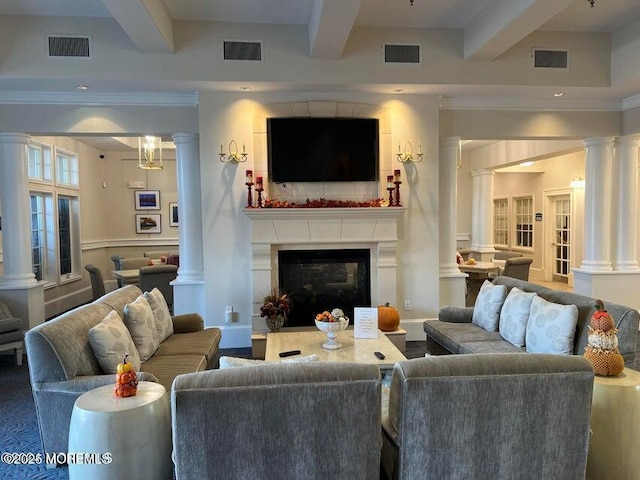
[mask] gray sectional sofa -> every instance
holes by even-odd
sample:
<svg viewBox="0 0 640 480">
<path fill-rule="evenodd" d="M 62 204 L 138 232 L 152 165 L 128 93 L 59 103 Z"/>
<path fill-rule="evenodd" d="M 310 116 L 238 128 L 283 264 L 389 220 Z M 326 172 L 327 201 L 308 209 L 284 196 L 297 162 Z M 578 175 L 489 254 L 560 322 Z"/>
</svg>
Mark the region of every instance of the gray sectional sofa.
<svg viewBox="0 0 640 480">
<path fill-rule="evenodd" d="M 438 320 L 426 320 L 423 327 L 426 334 L 428 351 L 432 354 L 485 353 L 499 353 L 526 352 L 526 347 L 517 347 L 502 338 L 499 332 L 489 332 L 471 323 L 474 307 L 444 307 L 440 310 Z M 493 279 L 493 285 L 505 285 L 509 292 L 514 286 L 526 292 L 534 292 L 547 301 L 564 305 L 575 304 L 579 312 L 574 342 L 573 354 L 582 355 L 588 339 L 588 326 L 595 309 L 595 299 L 570 292 L 554 290 L 532 283 L 505 276 L 500 276 Z M 636 354 L 636 338 L 638 334 L 639 312 L 633 308 L 609 302 L 603 299 L 607 310 L 615 320 L 618 330 L 619 350 L 623 357 L 627 367 L 633 367 Z"/>
<path fill-rule="evenodd" d="M 95 301 L 65 313 L 28 331 L 25 337 L 25 342 L 29 371 L 42 443 L 46 452 L 67 452 L 67 447 L 70 418 L 75 401 L 81 394 L 98 387 L 115 383 L 115 374 L 105 374 L 94 354 L 89 338 L 89 330 L 100 322 L 114 309 L 123 318 L 124 307 L 135 300 L 142 292 L 137 286 L 129 285 L 103 296 Z M 197 314 L 172 316 L 174 334 L 161 343 L 151 358 L 141 364 L 138 380 L 153 381 L 161 383 L 169 393 L 174 378 L 180 374 L 196 372 L 218 367 L 221 332 L 218 328 L 204 329 L 203 319 Z"/>
</svg>

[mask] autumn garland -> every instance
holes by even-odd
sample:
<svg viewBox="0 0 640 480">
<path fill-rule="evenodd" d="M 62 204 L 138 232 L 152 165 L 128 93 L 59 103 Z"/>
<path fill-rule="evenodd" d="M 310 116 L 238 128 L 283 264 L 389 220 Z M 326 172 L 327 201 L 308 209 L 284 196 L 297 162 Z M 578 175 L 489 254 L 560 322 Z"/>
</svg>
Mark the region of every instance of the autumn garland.
<svg viewBox="0 0 640 480">
<path fill-rule="evenodd" d="M 265 200 L 264 208 L 344 208 L 349 207 L 353 208 L 372 207 L 381 207 L 386 204 L 386 201 L 380 198 L 373 199 L 359 202 L 346 200 L 331 200 L 323 198 L 317 199 L 308 199 L 302 204 L 292 202 L 276 200 Z"/>
</svg>

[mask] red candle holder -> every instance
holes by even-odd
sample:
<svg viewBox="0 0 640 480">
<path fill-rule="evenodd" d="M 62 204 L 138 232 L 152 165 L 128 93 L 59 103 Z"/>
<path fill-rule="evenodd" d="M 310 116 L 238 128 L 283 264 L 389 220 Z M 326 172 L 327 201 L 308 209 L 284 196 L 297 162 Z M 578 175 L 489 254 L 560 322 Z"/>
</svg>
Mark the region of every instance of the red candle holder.
<svg viewBox="0 0 640 480">
<path fill-rule="evenodd" d="M 261 208 L 263 207 L 262 202 L 263 202 L 262 197 L 263 188 L 258 187 L 256 188 L 257 196 L 257 208 Z"/>
<path fill-rule="evenodd" d="M 389 193 L 389 206 L 394 206 L 393 193 L 393 191 L 396 189 L 393 187 L 389 187 L 391 188 L 387 188 L 387 189 Z"/>
<path fill-rule="evenodd" d="M 395 200 L 395 206 L 401 206 L 400 201 L 400 184 L 403 182 L 399 181 L 396 181 L 394 182 L 395 186 L 395 195 L 396 193 Z"/>
<path fill-rule="evenodd" d="M 251 208 L 253 206 L 252 195 L 252 186 L 255 185 L 251 182 L 246 182 L 245 185 L 247 185 L 248 190 L 247 195 L 247 208 Z"/>
</svg>

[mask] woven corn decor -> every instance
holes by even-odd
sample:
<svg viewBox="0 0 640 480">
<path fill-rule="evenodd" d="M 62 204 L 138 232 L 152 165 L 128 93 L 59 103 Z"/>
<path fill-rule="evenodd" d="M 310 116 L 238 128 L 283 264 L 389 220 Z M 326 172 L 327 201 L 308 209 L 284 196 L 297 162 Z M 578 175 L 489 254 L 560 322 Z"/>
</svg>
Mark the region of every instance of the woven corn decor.
<svg viewBox="0 0 640 480">
<path fill-rule="evenodd" d="M 595 374 L 601 376 L 616 376 L 622 373 L 624 369 L 624 360 L 618 349 L 618 340 L 616 335 L 618 331 L 615 327 L 615 323 L 613 319 L 605 309 L 602 300 L 598 299 L 596 302 L 596 312 L 593 314 L 589 328 L 588 342 L 588 346 L 585 347 L 584 358 L 592 364 Z"/>
</svg>

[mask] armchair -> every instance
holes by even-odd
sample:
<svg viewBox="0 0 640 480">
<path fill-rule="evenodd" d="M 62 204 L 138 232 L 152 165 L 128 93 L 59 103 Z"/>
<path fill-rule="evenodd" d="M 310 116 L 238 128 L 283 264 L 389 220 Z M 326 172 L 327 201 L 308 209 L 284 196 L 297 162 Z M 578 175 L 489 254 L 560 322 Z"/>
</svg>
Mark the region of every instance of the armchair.
<svg viewBox="0 0 640 480">
<path fill-rule="evenodd" d="M 22 320 L 13 316 L 6 304 L 0 301 L 0 351 L 13 350 L 17 365 L 22 365 L 23 355 L 23 341 L 24 333 L 22 329 Z"/>
<path fill-rule="evenodd" d="M 591 401 L 594 375 L 591 365 L 580 356 L 499 353 L 449 356 L 434 356 L 399 362 L 394 367 L 390 389 L 388 413 L 382 418 L 383 434 L 382 462 L 389 480 L 453 479 L 468 478 L 485 479 L 496 478 L 584 480 L 589 442 Z"/>
<path fill-rule="evenodd" d="M 178 266 L 170 265 L 162 264 L 164 265 L 157 265 L 144 267 L 140 268 L 140 271 L 138 283 L 139 288 L 143 291 L 150 291 L 155 287 L 157 287 L 163 295 L 172 314 L 173 312 L 173 288 L 170 284 L 170 282 L 176 279 Z"/>
<path fill-rule="evenodd" d="M 272 364 L 180 375 L 174 380 L 171 396 L 173 445 L 176 480 L 237 479 L 268 480 L 272 479 L 343 480 L 378 478 L 380 471 L 380 373 L 375 365 L 309 362 L 293 364 Z"/>
</svg>

